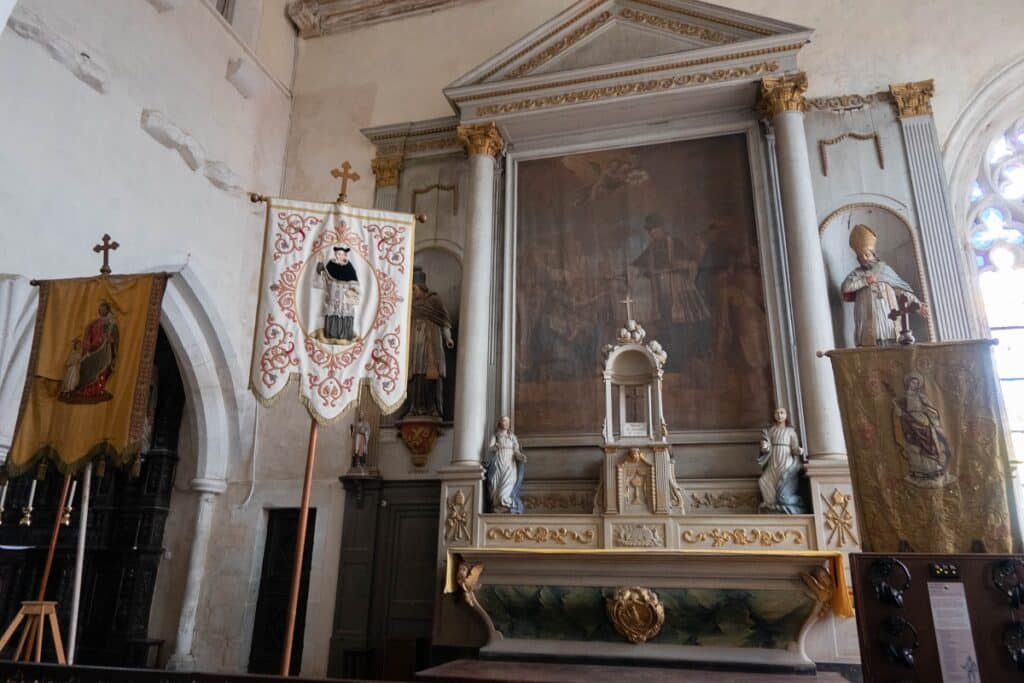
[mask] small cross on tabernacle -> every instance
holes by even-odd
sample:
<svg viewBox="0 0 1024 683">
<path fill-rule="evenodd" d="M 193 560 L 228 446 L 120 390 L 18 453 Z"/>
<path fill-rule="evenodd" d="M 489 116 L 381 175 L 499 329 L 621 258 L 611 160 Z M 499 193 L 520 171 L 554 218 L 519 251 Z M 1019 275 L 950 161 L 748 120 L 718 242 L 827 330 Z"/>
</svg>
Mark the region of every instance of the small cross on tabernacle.
<svg viewBox="0 0 1024 683">
<path fill-rule="evenodd" d="M 626 298 L 619 303 L 625 304 L 627 312 L 627 320 L 633 320 L 631 305 L 635 302 L 627 292 Z"/>
<path fill-rule="evenodd" d="M 347 201 L 347 185 L 349 181 L 356 182 L 360 179 L 359 173 L 352 172 L 352 166 L 348 161 L 344 161 L 340 168 L 331 169 L 331 176 L 341 180 L 341 188 L 337 200 L 338 204 Z"/>
<path fill-rule="evenodd" d="M 921 305 L 915 301 L 911 302 L 908 296 L 903 293 L 897 294 L 897 308 L 891 310 L 888 316 L 893 321 L 900 320 L 901 328 L 899 335 L 898 340 L 901 345 L 909 345 L 914 343 L 915 339 L 910 328 L 909 315 L 921 311 Z"/>
<path fill-rule="evenodd" d="M 103 243 L 94 245 L 93 250 L 96 253 L 103 252 L 103 264 L 100 270 L 101 275 L 109 275 L 111 271 L 109 264 L 109 251 L 118 249 L 120 245 L 115 241 L 111 241 L 110 234 L 104 234 L 101 239 Z"/>
</svg>

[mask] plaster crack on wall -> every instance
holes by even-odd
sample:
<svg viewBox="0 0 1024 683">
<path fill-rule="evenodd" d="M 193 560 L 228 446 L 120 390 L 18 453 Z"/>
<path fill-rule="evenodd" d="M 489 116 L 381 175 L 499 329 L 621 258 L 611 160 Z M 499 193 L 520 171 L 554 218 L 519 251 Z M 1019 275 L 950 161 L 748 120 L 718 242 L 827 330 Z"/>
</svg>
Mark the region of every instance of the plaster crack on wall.
<svg viewBox="0 0 1024 683">
<path fill-rule="evenodd" d="M 77 78 L 99 92 L 104 93 L 110 77 L 109 70 L 92 56 L 86 48 L 75 45 L 66 40 L 45 24 L 42 19 L 33 13 L 17 6 L 6 24 L 21 37 L 39 43 L 58 62 L 64 66 Z"/>
</svg>

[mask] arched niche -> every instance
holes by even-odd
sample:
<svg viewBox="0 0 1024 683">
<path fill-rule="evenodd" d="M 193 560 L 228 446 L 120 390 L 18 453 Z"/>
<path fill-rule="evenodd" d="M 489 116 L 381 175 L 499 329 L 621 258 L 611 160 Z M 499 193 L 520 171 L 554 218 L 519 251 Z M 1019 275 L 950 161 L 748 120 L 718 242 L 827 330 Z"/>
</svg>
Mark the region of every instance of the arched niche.
<svg viewBox="0 0 1024 683">
<path fill-rule="evenodd" d="M 902 216 L 884 205 L 873 203 L 857 203 L 844 206 L 831 213 L 822 223 L 819 230 L 825 264 L 832 321 L 837 347 L 854 347 L 854 325 L 853 305 L 842 300 L 841 287 L 844 278 L 859 265 L 849 244 L 850 229 L 859 224 L 864 224 L 876 233 L 878 240 L 876 251 L 880 259 L 886 262 L 915 290 L 915 294 L 923 301 L 928 301 L 927 289 L 922 275 L 921 252 L 916 233 Z M 934 336 L 930 323 L 919 316 L 912 316 L 911 327 L 917 341 L 933 341 Z"/>
</svg>

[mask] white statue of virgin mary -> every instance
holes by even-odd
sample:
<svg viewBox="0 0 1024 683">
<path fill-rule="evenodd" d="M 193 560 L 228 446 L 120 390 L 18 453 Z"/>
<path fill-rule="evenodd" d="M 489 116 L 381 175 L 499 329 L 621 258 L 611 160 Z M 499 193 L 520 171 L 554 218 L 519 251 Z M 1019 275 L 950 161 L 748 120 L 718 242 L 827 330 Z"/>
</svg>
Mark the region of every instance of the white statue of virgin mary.
<svg viewBox="0 0 1024 683">
<path fill-rule="evenodd" d="M 486 478 L 492 512 L 522 514 L 523 504 L 520 495 L 524 474 L 526 457 L 522 452 L 517 437 L 510 431 L 510 417 L 502 416 L 498 421 L 495 431 L 490 441 L 488 449 L 491 455 L 487 465 Z"/>
</svg>

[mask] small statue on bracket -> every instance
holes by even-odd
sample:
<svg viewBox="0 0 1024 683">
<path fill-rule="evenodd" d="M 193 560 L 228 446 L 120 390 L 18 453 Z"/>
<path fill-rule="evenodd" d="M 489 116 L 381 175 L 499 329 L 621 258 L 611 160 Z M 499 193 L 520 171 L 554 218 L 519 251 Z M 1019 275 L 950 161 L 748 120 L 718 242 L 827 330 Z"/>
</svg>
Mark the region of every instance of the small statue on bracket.
<svg viewBox="0 0 1024 683">
<path fill-rule="evenodd" d="M 758 463 L 764 469 L 758 483 L 763 500 L 758 511 L 768 513 L 800 514 L 808 512 L 805 503 L 797 492 L 799 476 L 806 459 L 803 449 L 800 445 L 796 430 L 789 424 L 787 409 L 777 408 L 774 412 L 772 425 L 762 430 Z"/>
<path fill-rule="evenodd" d="M 502 416 L 498 421 L 488 448 L 491 455 L 487 465 L 485 476 L 492 512 L 522 514 L 524 509 L 520 494 L 524 477 L 526 457 L 522 452 L 517 438 L 510 428 L 510 417 Z"/>
<path fill-rule="evenodd" d="M 352 439 L 352 452 L 351 469 L 365 469 L 367 465 L 368 450 L 372 432 L 372 427 L 366 419 L 364 411 L 360 409 L 357 413 L 356 421 L 350 426 L 350 430 Z"/>
<path fill-rule="evenodd" d="M 850 232 L 849 243 L 857 258 L 859 266 L 847 275 L 841 286 L 843 300 L 854 304 L 855 333 L 855 345 L 859 347 L 895 344 L 900 340 L 895 320 L 890 314 L 895 309 L 902 309 L 897 298 L 903 295 L 914 307 L 913 311 L 927 320 L 929 312 L 925 304 L 917 298 L 909 284 L 904 280 L 887 264 L 879 259 L 875 250 L 878 238 L 872 230 L 864 225 L 856 225 Z"/>
</svg>

